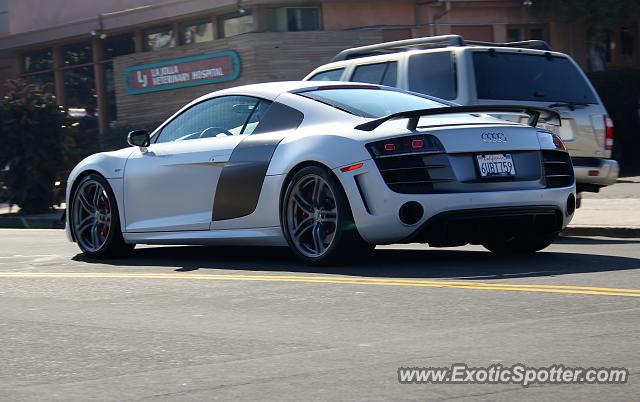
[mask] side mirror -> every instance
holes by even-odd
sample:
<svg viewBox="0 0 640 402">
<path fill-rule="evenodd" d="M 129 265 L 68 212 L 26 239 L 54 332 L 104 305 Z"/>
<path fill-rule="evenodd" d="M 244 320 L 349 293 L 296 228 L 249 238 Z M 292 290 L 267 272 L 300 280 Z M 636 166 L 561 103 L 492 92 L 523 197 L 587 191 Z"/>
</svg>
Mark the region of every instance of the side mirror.
<svg viewBox="0 0 640 402">
<path fill-rule="evenodd" d="M 127 140 L 128 145 L 136 146 L 145 148 L 150 145 L 150 138 L 149 133 L 145 130 L 135 130 L 128 133 Z"/>
</svg>

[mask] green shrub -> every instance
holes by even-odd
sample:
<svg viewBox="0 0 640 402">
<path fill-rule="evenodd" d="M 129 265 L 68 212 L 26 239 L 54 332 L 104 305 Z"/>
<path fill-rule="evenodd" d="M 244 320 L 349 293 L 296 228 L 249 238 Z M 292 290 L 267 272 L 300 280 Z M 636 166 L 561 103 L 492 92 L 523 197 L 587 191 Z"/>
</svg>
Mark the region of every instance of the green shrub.
<svg viewBox="0 0 640 402">
<path fill-rule="evenodd" d="M 72 122 L 67 112 L 57 105 L 55 98 L 46 88 L 39 88 L 19 80 L 9 80 L 10 91 L 0 102 L 0 170 L 7 166 L 8 170 L 4 172 L 4 184 L 8 190 L 8 202 L 19 206 L 21 214 L 41 213 L 49 211 L 54 203 L 54 184 L 67 159 L 68 151 L 73 143 L 73 131 Z"/>
</svg>

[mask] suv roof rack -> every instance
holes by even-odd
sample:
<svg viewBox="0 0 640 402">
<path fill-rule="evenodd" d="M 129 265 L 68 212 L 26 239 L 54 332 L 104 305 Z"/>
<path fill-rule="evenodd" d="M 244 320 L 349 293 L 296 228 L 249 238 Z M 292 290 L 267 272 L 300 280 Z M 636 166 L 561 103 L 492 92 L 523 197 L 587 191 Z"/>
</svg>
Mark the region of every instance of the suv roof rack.
<svg viewBox="0 0 640 402">
<path fill-rule="evenodd" d="M 504 47 L 510 47 L 543 50 L 552 50 L 550 46 L 543 40 L 532 40 L 513 42 L 500 43 L 466 40 L 461 35 L 441 35 L 443 36 L 423 37 L 389 42 L 346 49 L 337 54 L 331 61 L 333 62 L 370 56 L 388 54 L 411 50 L 443 48 L 450 46 L 481 46 Z"/>
</svg>

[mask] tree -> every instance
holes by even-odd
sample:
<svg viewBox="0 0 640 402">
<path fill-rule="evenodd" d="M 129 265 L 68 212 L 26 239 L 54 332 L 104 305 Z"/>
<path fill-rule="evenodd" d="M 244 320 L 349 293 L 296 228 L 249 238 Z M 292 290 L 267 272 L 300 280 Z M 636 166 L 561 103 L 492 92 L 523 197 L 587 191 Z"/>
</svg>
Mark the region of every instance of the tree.
<svg viewBox="0 0 640 402">
<path fill-rule="evenodd" d="M 58 173 L 64 165 L 68 149 L 72 142 L 72 122 L 67 112 L 57 105 L 55 98 L 46 88 L 39 88 L 20 80 L 10 80 L 7 84 L 11 90 L 0 102 L 0 168 L 8 167 L 5 177 L 5 184 L 9 190 L 9 203 L 18 205 L 22 214 L 40 213 L 49 211 L 53 205 L 54 184 Z"/>
<path fill-rule="evenodd" d="M 627 22 L 635 24 L 640 13 L 640 0 L 534 0 L 532 4 L 532 12 L 542 14 L 556 16 L 565 21 L 584 21 L 586 32 L 590 71 L 604 71 L 609 28 L 614 25 Z"/>
</svg>

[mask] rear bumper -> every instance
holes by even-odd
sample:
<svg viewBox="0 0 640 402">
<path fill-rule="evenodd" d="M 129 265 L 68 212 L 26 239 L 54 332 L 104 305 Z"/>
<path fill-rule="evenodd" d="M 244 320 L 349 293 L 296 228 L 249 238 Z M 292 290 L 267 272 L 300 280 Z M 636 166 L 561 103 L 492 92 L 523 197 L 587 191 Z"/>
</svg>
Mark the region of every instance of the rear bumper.
<svg viewBox="0 0 640 402">
<path fill-rule="evenodd" d="M 449 211 L 435 215 L 425 222 L 413 235 L 408 238 L 407 242 L 427 243 L 431 246 L 457 246 L 467 244 L 481 244 L 499 237 L 507 238 L 520 235 L 534 237 L 559 232 L 563 226 L 563 213 L 558 207 L 550 206 L 534 206 L 532 207 L 508 207 L 473 209 Z"/>
<path fill-rule="evenodd" d="M 590 184 L 600 186 L 608 186 L 616 183 L 619 175 L 619 166 L 617 160 L 596 158 L 572 158 L 576 180 L 577 184 Z"/>
<path fill-rule="evenodd" d="M 391 191 L 383 179 L 373 160 L 366 160 L 363 167 L 349 172 L 342 172 L 338 169 L 333 171 L 340 180 L 350 202 L 351 209 L 358 231 L 364 240 L 373 244 L 386 244 L 410 241 L 412 236 L 417 235 L 428 221 L 443 213 L 477 210 L 481 209 L 491 214 L 500 208 L 507 208 L 516 212 L 510 216 L 524 216 L 525 220 L 538 213 L 529 214 L 524 210 L 545 210 L 544 215 L 552 214 L 557 217 L 555 224 L 547 231 L 557 231 L 567 226 L 574 214 L 567 212 L 567 201 L 569 196 L 575 193 L 575 184 L 567 187 L 456 193 L 424 194 L 410 194 Z M 420 204 L 423 211 L 422 217 L 414 222 L 406 223 L 400 219 L 400 209 L 409 202 Z M 532 228 L 525 222 L 522 227 Z M 518 227 L 519 223 L 515 222 L 511 227 Z M 555 211 L 561 211 L 558 216 Z"/>
</svg>

